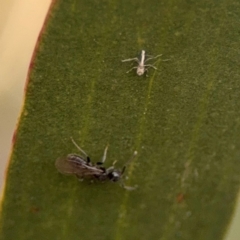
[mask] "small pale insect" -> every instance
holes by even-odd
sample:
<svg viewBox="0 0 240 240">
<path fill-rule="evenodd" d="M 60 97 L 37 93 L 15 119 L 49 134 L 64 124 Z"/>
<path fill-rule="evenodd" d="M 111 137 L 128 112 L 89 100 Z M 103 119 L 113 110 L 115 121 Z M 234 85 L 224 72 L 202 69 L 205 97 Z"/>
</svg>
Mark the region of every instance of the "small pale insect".
<svg viewBox="0 0 240 240">
<path fill-rule="evenodd" d="M 153 56 L 149 56 L 147 59 L 146 56 L 145 50 L 142 50 L 141 53 L 140 58 L 133 58 L 122 60 L 122 62 L 135 61 L 138 63 L 138 66 L 136 66 L 130 69 L 127 73 L 133 70 L 133 69 L 137 69 L 137 75 L 141 76 L 142 75 L 149 70 L 147 69 L 149 68 L 154 68 L 156 71 L 157 69 L 154 65 L 150 64 L 146 64 L 147 61 L 158 58 L 159 57 L 163 55 L 161 54 L 154 57 Z M 170 59 L 165 59 L 167 60 L 161 60 L 163 61 L 167 61 Z"/>
<path fill-rule="evenodd" d="M 73 143 L 81 153 L 83 153 L 85 157 L 75 154 L 70 154 L 65 157 L 56 159 L 55 165 L 58 171 L 63 174 L 70 175 L 74 175 L 80 179 L 89 179 L 101 181 L 105 181 L 109 180 L 115 182 L 119 181 L 121 186 L 129 190 L 134 190 L 136 187 L 125 186 L 122 181 L 122 177 L 128 163 L 133 160 L 133 158 L 137 155 L 137 151 L 135 151 L 131 159 L 125 164 L 121 170 L 114 168 L 115 161 L 111 167 L 107 168 L 103 167 L 103 163 L 105 162 L 107 154 L 108 146 L 105 148 L 103 156 L 101 161 L 96 163 L 92 163 L 88 155 L 77 145 L 75 141 L 71 138 Z"/>
</svg>

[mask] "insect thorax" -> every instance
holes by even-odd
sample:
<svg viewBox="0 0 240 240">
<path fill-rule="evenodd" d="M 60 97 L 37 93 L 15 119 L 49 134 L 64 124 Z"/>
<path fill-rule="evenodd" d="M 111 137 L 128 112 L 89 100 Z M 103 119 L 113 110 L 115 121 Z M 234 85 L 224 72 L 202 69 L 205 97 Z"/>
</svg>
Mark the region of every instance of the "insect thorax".
<svg viewBox="0 0 240 240">
<path fill-rule="evenodd" d="M 121 172 L 118 170 L 116 169 L 108 173 L 108 177 L 111 181 L 116 182 L 120 180 L 121 176 Z"/>
</svg>

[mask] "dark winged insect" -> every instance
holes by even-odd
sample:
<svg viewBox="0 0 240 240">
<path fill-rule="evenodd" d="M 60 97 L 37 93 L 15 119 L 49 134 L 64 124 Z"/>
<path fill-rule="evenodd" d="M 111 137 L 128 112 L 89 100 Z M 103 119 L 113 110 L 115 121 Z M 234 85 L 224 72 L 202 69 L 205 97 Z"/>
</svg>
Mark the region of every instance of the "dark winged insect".
<svg viewBox="0 0 240 240">
<path fill-rule="evenodd" d="M 125 186 L 122 182 L 122 177 L 128 163 L 137 155 L 137 151 L 135 151 L 131 159 L 125 164 L 121 170 L 114 168 L 115 161 L 111 167 L 107 168 L 104 167 L 103 164 L 105 162 L 107 154 L 108 146 L 105 148 L 103 156 L 101 161 L 96 163 L 92 163 L 89 156 L 77 145 L 75 141 L 71 138 L 73 143 L 81 153 L 83 153 L 85 157 L 75 154 L 70 154 L 65 157 L 57 159 L 55 163 L 56 168 L 60 173 L 70 175 L 74 175 L 80 179 L 89 179 L 101 181 L 105 181 L 109 180 L 115 182 L 121 181 L 120 185 L 126 189 L 131 190 L 135 189 L 135 187 Z"/>
</svg>

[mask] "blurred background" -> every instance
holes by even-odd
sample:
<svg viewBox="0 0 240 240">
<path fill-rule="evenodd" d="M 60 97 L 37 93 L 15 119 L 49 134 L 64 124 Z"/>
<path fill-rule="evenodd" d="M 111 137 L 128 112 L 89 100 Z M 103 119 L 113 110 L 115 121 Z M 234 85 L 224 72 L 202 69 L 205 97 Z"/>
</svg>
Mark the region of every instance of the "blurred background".
<svg viewBox="0 0 240 240">
<path fill-rule="evenodd" d="M 36 43 L 38 37 L 42 27 L 52 0 L 35 0 L 31 1 L 27 0 L 0 0 L 0 194 L 2 191 L 4 186 L 5 174 L 12 146 L 12 137 L 16 127 L 24 102 L 24 88 L 28 71 L 29 65 Z M 240 204 L 238 204 L 230 230 L 225 240 L 236 240 L 240 239 Z M 240 195 L 237 202 L 240 203 Z"/>
<path fill-rule="evenodd" d="M 12 138 L 19 117 L 23 106 L 24 89 L 29 65 L 35 46 L 39 33 L 42 27 L 47 13 L 50 6 L 51 0 L 35 0 L 31 1 L 27 0 L 0 0 L 0 191 L 2 191 L 3 183 L 5 176 L 5 170 L 7 166 L 10 155 Z"/>
</svg>

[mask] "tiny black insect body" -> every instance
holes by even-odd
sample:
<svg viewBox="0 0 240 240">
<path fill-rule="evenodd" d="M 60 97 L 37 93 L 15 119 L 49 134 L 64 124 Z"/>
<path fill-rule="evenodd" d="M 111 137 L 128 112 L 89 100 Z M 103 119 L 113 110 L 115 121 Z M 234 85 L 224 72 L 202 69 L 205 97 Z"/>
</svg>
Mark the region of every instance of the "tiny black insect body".
<svg viewBox="0 0 240 240">
<path fill-rule="evenodd" d="M 137 151 L 135 151 L 131 159 L 123 166 L 122 170 L 117 169 L 114 167 L 115 161 L 111 167 L 107 168 L 103 167 L 103 163 L 105 162 L 107 154 L 108 146 L 105 148 L 103 156 L 101 161 L 96 163 L 92 163 L 88 155 L 77 145 L 75 141 L 71 138 L 71 139 L 73 143 L 77 148 L 77 149 L 85 155 L 85 158 L 81 156 L 74 154 L 70 154 L 66 156 L 68 157 L 59 158 L 56 160 L 55 165 L 58 171 L 63 174 L 71 175 L 75 175 L 80 179 L 89 179 L 101 181 L 105 181 L 109 180 L 115 182 L 121 181 L 124 172 L 128 163 L 137 155 Z M 125 186 L 122 182 L 120 185 L 126 189 L 131 190 L 135 189 L 135 187 Z"/>
</svg>

